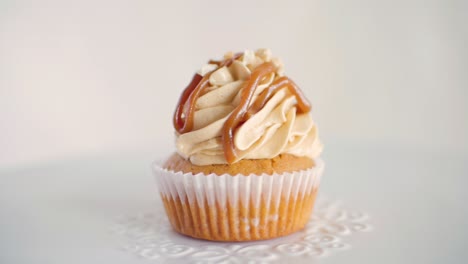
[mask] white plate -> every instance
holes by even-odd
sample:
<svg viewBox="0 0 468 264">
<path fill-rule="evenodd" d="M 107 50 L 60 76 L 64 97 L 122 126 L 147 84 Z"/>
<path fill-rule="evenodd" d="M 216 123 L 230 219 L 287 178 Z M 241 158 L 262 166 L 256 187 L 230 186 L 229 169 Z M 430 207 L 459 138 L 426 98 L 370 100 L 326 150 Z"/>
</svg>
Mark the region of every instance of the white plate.
<svg viewBox="0 0 468 264">
<path fill-rule="evenodd" d="M 325 201 L 321 199 L 317 202 L 315 212 L 304 230 L 282 238 L 254 242 L 228 243 L 213 242 L 194 239 L 180 235 L 173 231 L 161 206 L 156 207 L 154 211 L 135 215 L 120 216 L 112 230 L 115 234 L 124 237 L 125 241 L 121 248 L 126 251 L 146 259 L 154 260 L 160 263 L 247 263 L 251 261 L 262 263 L 284 263 L 292 258 L 296 259 L 295 263 L 305 263 L 309 260 L 326 257 L 331 255 L 338 251 L 350 249 L 350 245 L 347 238 L 358 232 L 368 232 L 372 230 L 367 214 L 359 211 L 346 209 L 338 201 Z"/>
</svg>

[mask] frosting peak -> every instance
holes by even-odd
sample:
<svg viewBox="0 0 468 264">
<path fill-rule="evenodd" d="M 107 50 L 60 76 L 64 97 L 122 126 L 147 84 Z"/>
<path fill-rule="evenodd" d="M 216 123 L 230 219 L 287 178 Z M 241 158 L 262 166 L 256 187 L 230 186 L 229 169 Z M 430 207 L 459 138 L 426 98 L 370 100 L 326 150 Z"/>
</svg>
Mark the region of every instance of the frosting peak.
<svg viewBox="0 0 468 264">
<path fill-rule="evenodd" d="M 284 153 L 315 158 L 321 153 L 323 147 L 318 137 L 317 130 L 309 114 L 310 106 L 300 90 L 290 79 L 284 76 L 283 66 L 280 60 L 272 57 L 270 49 L 260 49 L 255 52 L 248 50 L 241 54 L 226 53 L 224 61 L 211 61 L 200 69 L 182 95 L 174 116 L 174 126 L 177 130 L 176 137 L 176 145 L 179 154 L 196 165 L 201 165 L 233 163 L 241 159 L 268 159 Z"/>
</svg>

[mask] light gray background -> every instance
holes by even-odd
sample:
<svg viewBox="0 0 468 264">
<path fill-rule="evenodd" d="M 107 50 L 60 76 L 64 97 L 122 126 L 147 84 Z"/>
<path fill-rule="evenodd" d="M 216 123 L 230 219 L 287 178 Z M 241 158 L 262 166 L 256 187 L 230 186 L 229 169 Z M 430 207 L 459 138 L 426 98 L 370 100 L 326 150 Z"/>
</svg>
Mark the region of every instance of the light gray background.
<svg viewBox="0 0 468 264">
<path fill-rule="evenodd" d="M 321 193 L 333 198 L 342 198 L 350 207 L 369 211 L 375 228 L 374 232 L 355 238 L 352 249 L 320 261 L 327 263 L 464 263 L 468 257 L 466 253 L 468 212 L 466 187 L 468 183 L 468 38 L 467 19 L 468 5 L 466 1 L 230 1 L 0 1 L 0 197 L 0 259 L 12 263 L 141 263 L 132 256 L 115 251 L 101 236 L 115 214 L 145 211 L 154 206 L 156 195 L 148 165 L 154 158 L 164 156 L 173 150 L 172 113 L 179 95 L 196 69 L 209 59 L 222 56 L 225 51 L 269 46 L 285 62 L 287 74 L 299 84 L 311 100 L 325 147 L 324 158 L 327 164 Z"/>
<path fill-rule="evenodd" d="M 268 47 L 285 62 L 287 74 L 299 84 L 313 103 L 313 116 L 317 120 L 324 142 L 353 141 L 365 144 L 393 144 L 419 147 L 431 150 L 467 151 L 468 75 L 468 35 L 466 23 L 467 1 L 230 1 L 3 1 L 0 5 L 0 167 L 92 153 L 170 146 L 172 139 L 171 115 L 181 90 L 187 85 L 194 71 L 210 58 L 219 58 L 228 50 L 239 51 L 249 48 Z"/>
</svg>

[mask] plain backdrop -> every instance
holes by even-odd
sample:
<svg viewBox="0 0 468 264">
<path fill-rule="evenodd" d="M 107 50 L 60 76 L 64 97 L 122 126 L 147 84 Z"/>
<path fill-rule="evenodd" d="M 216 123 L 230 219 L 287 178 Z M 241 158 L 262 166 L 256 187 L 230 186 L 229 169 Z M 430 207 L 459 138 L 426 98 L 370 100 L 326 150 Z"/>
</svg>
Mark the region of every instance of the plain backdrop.
<svg viewBox="0 0 468 264">
<path fill-rule="evenodd" d="M 349 142 L 356 144 L 405 146 L 431 151 L 468 153 L 468 35 L 467 19 L 468 5 L 466 1 L 369 1 L 245 1 L 16 1 L 2 0 L 0 4 L 0 168 L 69 157 L 149 149 L 170 148 L 173 143 L 172 114 L 179 95 L 195 71 L 209 59 L 221 57 L 225 52 L 268 47 L 285 62 L 286 74 L 300 85 L 313 103 L 313 116 L 317 121 L 324 143 Z"/>
</svg>

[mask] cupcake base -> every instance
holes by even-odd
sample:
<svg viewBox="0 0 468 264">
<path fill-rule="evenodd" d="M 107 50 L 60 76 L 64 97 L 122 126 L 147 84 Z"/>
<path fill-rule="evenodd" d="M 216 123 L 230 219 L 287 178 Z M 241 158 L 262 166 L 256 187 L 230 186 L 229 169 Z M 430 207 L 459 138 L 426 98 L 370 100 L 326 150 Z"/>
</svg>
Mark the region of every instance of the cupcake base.
<svg viewBox="0 0 468 264">
<path fill-rule="evenodd" d="M 262 202 L 259 208 L 254 208 L 252 203 L 247 207 L 240 203 L 234 206 L 228 205 L 224 208 L 219 205 L 206 207 L 200 207 L 197 203 L 189 204 L 187 197 L 184 203 L 179 198 L 173 199 L 162 196 L 163 203 L 172 227 L 179 233 L 195 238 L 216 241 L 248 241 L 269 239 L 291 234 L 304 228 L 312 212 L 317 192 L 316 188 L 308 196 L 297 199 L 294 203 L 288 202 L 295 197 L 281 198 L 278 206 L 276 206 Z"/>
<path fill-rule="evenodd" d="M 312 212 L 324 166 L 322 160 L 318 160 L 312 168 L 298 171 L 259 175 L 253 174 L 245 175 L 239 174 L 235 175 L 225 174 L 220 175 L 199 173 L 197 174 L 172 171 L 155 164 L 154 171 L 164 206 L 171 224 L 176 231 L 184 235 L 201 239 L 217 241 L 248 241 L 268 239 L 287 235 L 304 228 Z"/>
<path fill-rule="evenodd" d="M 259 159 L 255 160 L 243 159 L 233 164 L 219 164 L 198 166 L 193 164 L 176 153 L 174 153 L 165 163 L 163 167 L 173 171 L 181 171 L 181 172 L 197 174 L 197 173 L 222 175 L 223 174 L 235 175 L 240 174 L 245 175 L 254 174 L 258 175 L 263 174 L 270 174 L 306 170 L 315 166 L 314 161 L 308 157 L 299 157 L 289 154 L 281 154 L 271 159 Z"/>
</svg>

